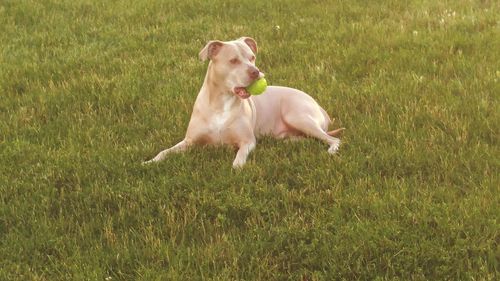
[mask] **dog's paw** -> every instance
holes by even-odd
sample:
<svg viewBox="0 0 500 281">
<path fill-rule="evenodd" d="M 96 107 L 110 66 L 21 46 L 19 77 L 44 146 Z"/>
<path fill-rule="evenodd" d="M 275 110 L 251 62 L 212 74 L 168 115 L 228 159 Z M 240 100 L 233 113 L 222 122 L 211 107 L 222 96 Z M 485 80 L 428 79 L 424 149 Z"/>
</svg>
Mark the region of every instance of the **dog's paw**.
<svg viewBox="0 0 500 281">
<path fill-rule="evenodd" d="M 341 141 L 338 139 L 336 139 L 335 142 L 334 142 L 331 144 L 329 150 L 328 148 L 328 153 L 333 154 L 334 154 L 338 151 Z"/>
<path fill-rule="evenodd" d="M 236 170 L 243 168 L 244 164 L 245 166 L 246 161 L 244 159 L 243 161 L 239 160 L 235 160 L 233 163 L 232 168 Z"/>
</svg>

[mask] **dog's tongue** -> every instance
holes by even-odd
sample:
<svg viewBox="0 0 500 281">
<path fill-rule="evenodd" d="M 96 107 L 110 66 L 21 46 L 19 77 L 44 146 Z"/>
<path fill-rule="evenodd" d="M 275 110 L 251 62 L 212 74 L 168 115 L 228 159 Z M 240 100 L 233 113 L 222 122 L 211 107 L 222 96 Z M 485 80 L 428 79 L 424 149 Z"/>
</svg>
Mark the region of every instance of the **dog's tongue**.
<svg viewBox="0 0 500 281">
<path fill-rule="evenodd" d="M 245 99 L 249 97 L 250 97 L 250 95 L 244 87 L 236 87 L 234 91 L 236 95 L 243 99 Z"/>
</svg>

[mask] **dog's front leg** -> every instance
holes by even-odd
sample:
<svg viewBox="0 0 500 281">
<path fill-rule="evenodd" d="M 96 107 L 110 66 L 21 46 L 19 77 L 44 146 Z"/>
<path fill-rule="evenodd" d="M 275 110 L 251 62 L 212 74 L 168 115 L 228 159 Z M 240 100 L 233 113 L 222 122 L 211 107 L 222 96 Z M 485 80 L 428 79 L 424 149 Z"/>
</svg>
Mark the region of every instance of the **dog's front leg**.
<svg viewBox="0 0 500 281">
<path fill-rule="evenodd" d="M 153 158 L 150 160 L 143 162 L 143 164 L 149 164 L 155 162 L 163 161 L 167 154 L 176 152 L 180 152 L 185 150 L 190 146 L 190 142 L 183 140 L 172 147 L 164 150 L 159 153 Z"/>
<path fill-rule="evenodd" d="M 246 162 L 246 160 L 250 152 L 254 149 L 256 144 L 255 141 L 250 142 L 239 144 L 239 148 L 236 156 L 233 162 L 233 168 L 239 168 L 243 166 Z"/>
</svg>

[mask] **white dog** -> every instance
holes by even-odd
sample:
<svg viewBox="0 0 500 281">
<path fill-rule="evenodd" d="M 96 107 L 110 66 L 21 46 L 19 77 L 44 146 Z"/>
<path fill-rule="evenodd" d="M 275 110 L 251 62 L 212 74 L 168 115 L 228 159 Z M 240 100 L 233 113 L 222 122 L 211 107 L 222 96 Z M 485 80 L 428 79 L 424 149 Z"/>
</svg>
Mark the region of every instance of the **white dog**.
<svg viewBox="0 0 500 281">
<path fill-rule="evenodd" d="M 251 96 L 244 88 L 263 75 L 255 65 L 257 45 L 254 39 L 247 37 L 243 37 L 237 40 L 225 42 L 219 41 L 209 41 L 199 54 L 201 60 L 210 60 L 204 82 L 196 99 L 186 134 L 184 139 L 171 148 L 162 151 L 152 159 L 144 163 L 158 162 L 162 160 L 170 153 L 182 151 L 194 144 L 226 144 L 236 146 L 238 150 L 232 166 L 236 168 L 244 165 L 249 154 L 255 148 L 257 136 L 270 135 L 279 138 L 298 136 L 311 136 L 326 142 L 329 146 L 328 152 L 333 154 L 337 151 L 341 141 L 336 137 L 343 128 L 328 132 L 328 127 L 331 122 L 328 115 L 311 96 L 301 91 L 287 87 L 269 86 L 263 94 L 256 96 Z"/>
</svg>

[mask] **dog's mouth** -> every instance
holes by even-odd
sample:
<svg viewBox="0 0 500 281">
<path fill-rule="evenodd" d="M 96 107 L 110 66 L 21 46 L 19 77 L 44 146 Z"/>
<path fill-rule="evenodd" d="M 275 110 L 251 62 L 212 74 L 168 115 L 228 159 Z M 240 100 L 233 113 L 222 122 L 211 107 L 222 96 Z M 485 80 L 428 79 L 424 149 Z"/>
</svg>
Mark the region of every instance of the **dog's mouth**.
<svg viewBox="0 0 500 281">
<path fill-rule="evenodd" d="M 246 87 L 237 87 L 233 89 L 234 94 L 241 98 L 242 99 L 246 99 L 250 97 L 250 93 L 244 88 Z"/>
</svg>

